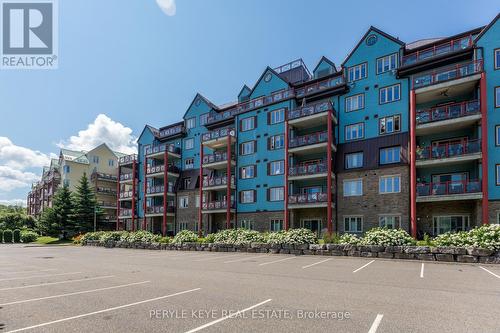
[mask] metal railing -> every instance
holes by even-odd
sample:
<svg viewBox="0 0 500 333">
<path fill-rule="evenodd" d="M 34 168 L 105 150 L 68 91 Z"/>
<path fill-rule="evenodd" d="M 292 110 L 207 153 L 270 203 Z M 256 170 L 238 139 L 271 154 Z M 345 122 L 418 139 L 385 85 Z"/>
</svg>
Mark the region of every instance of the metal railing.
<svg viewBox="0 0 500 333">
<path fill-rule="evenodd" d="M 151 186 L 148 185 L 146 189 L 146 194 L 153 194 L 164 193 L 164 187 L 163 185 Z M 167 190 L 167 192 L 172 193 L 174 192 L 174 189 L 175 187 L 173 183 L 168 183 Z"/>
<path fill-rule="evenodd" d="M 481 152 L 481 141 L 478 139 L 474 140 L 465 140 L 461 142 L 457 143 L 444 143 L 446 144 L 433 145 L 421 148 L 422 147 L 417 147 L 416 152 L 416 156 L 417 160 L 423 160 L 440 159 L 461 156 L 477 153 Z"/>
<path fill-rule="evenodd" d="M 412 76 L 412 85 L 413 89 L 415 89 L 424 87 L 444 82 L 472 75 L 478 73 L 482 72 L 483 68 L 483 64 L 482 60 L 477 60 L 450 66 L 442 67 L 429 72 L 420 73 Z"/>
<path fill-rule="evenodd" d="M 137 160 L 137 154 L 130 154 L 132 155 L 123 156 L 119 158 L 119 165 L 123 165 L 132 163 Z"/>
<path fill-rule="evenodd" d="M 331 102 L 327 101 L 308 106 L 306 106 L 292 110 L 288 111 L 288 120 L 291 120 L 309 116 L 331 110 L 336 117 L 336 114 Z"/>
<path fill-rule="evenodd" d="M 228 157 L 227 153 L 225 152 L 221 153 L 216 153 L 208 155 L 204 155 L 203 158 L 202 163 L 203 165 L 208 164 L 227 161 Z M 233 155 L 233 159 L 234 161 L 234 157 Z"/>
<path fill-rule="evenodd" d="M 132 180 L 133 178 L 133 173 L 127 173 L 125 174 L 120 174 L 120 181 L 125 181 Z"/>
<path fill-rule="evenodd" d="M 289 143 L 289 148 L 299 147 L 309 145 L 326 142 L 328 141 L 328 134 L 327 130 L 322 132 L 318 132 L 301 136 L 295 137 L 290 139 L 288 145 Z"/>
<path fill-rule="evenodd" d="M 148 155 L 156 154 L 161 152 L 165 152 L 166 149 L 169 153 L 180 154 L 181 151 L 179 147 L 177 147 L 172 144 L 163 144 L 157 146 L 149 147 L 145 149 L 145 154 Z"/>
<path fill-rule="evenodd" d="M 288 199 L 288 203 L 291 204 L 305 204 L 318 203 L 327 202 L 328 200 L 328 194 L 326 193 L 313 193 L 311 194 L 310 194 L 289 195 Z"/>
<path fill-rule="evenodd" d="M 417 111 L 416 116 L 416 120 L 417 124 L 424 124 L 432 122 L 453 119 L 481 113 L 480 112 L 480 104 L 478 100 L 472 100 L 440 106 L 434 107 L 429 109 Z"/>
<path fill-rule="evenodd" d="M 294 176 L 311 175 L 325 173 L 328 171 L 328 167 L 327 163 L 323 162 L 311 164 L 295 166 L 289 168 L 289 176 Z"/>
<path fill-rule="evenodd" d="M 146 209 L 146 214 L 163 214 L 164 210 L 164 207 L 162 206 L 147 206 Z M 175 207 L 173 206 L 173 202 L 169 202 L 168 206 L 166 208 L 166 212 L 169 213 L 174 213 L 175 211 Z"/>
<path fill-rule="evenodd" d="M 146 172 L 147 175 L 159 173 L 164 173 L 165 169 L 164 165 L 152 166 L 147 165 Z M 167 167 L 167 171 L 173 173 L 180 173 L 180 169 L 177 166 L 173 165 L 168 165 Z"/>
<path fill-rule="evenodd" d="M 159 131 L 159 134 L 160 138 L 164 138 L 182 133 L 184 132 L 184 124 L 180 124 L 175 126 L 166 128 Z"/>
<path fill-rule="evenodd" d="M 443 182 L 425 183 L 421 183 L 417 184 L 417 196 L 431 196 L 448 195 L 461 194 L 474 193 L 478 193 L 482 191 L 481 186 L 481 181 L 477 180 L 472 181 L 470 180 L 465 180 L 461 181 L 451 181 Z"/>
<path fill-rule="evenodd" d="M 225 176 L 220 176 L 216 177 L 208 178 L 203 179 L 203 187 L 206 188 L 212 187 L 216 186 L 227 185 L 228 181 L 227 178 L 229 177 Z M 231 184 L 234 185 L 235 183 L 235 178 L 233 174 L 231 177 Z"/>
<path fill-rule="evenodd" d="M 236 133 L 234 128 L 222 128 L 224 129 L 219 129 L 205 133 L 202 136 L 202 140 L 203 142 L 215 139 L 222 138 L 229 136 L 235 137 Z"/>
<path fill-rule="evenodd" d="M 120 200 L 121 199 L 125 199 L 132 198 L 134 194 L 132 190 L 128 191 L 121 191 L 119 195 Z"/>
<path fill-rule="evenodd" d="M 430 59 L 441 55 L 453 52 L 460 50 L 466 49 L 472 46 L 473 42 L 473 35 L 467 36 L 451 40 L 447 42 L 435 45 L 431 47 L 411 53 L 402 57 L 402 66 L 406 66 L 410 65 Z"/>
<path fill-rule="evenodd" d="M 97 187 L 96 190 L 96 192 L 102 194 L 117 195 L 117 191 L 113 189 L 101 187 Z"/>
<path fill-rule="evenodd" d="M 98 180 L 113 181 L 117 181 L 117 177 L 116 175 L 108 174 L 100 172 L 93 172 L 91 176 L 91 179 L 94 180 L 97 178 Z"/>
<path fill-rule="evenodd" d="M 300 88 L 296 88 L 295 93 L 295 97 L 299 98 L 325 90 L 337 87 L 345 84 L 345 78 L 341 75 L 335 77 L 319 81 L 315 83 L 310 84 Z"/>
<path fill-rule="evenodd" d="M 227 202 L 225 199 L 224 201 L 220 201 L 204 202 L 202 205 L 202 209 L 205 210 L 210 210 L 227 209 Z M 230 208 L 235 208 L 235 203 L 234 200 L 231 204 Z"/>
<path fill-rule="evenodd" d="M 132 209 L 120 209 L 119 216 L 122 217 L 132 217 Z"/>
</svg>

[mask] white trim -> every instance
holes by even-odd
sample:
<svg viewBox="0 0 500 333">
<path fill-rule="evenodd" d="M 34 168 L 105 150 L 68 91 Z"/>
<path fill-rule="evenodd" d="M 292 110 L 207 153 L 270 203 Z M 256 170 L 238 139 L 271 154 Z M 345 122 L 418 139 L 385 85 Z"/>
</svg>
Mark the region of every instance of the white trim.
<svg viewBox="0 0 500 333">
<path fill-rule="evenodd" d="M 342 218 L 342 220 L 344 232 L 349 233 L 353 233 L 358 234 L 363 232 L 364 224 L 364 215 L 343 215 Z M 361 230 L 359 231 L 355 230 L 357 231 L 346 230 L 345 225 L 345 219 L 348 218 L 361 218 Z"/>
<path fill-rule="evenodd" d="M 467 225 L 466 223 L 465 228 L 466 230 L 470 229 L 471 220 L 471 216 L 470 214 L 466 214 L 460 213 L 455 214 L 451 213 L 453 214 L 445 214 L 433 215 L 432 218 L 432 228 L 433 234 L 437 235 L 439 234 L 435 233 L 436 229 L 435 219 L 441 217 L 463 217 L 461 218 L 467 217 Z"/>
<path fill-rule="evenodd" d="M 343 197 L 350 197 L 363 196 L 363 179 L 361 178 L 355 178 L 353 179 L 344 179 L 342 183 L 343 195 Z M 348 182 L 354 182 L 361 181 L 361 193 L 359 194 L 350 194 L 346 195 L 345 188 L 345 183 Z"/>
<path fill-rule="evenodd" d="M 395 174 L 393 175 L 387 175 L 379 176 L 379 194 L 381 195 L 390 194 L 394 194 L 401 193 L 401 174 Z M 390 192 L 387 191 L 382 193 L 380 188 L 382 179 L 386 179 L 388 178 L 393 178 L 392 184 L 392 188 Z M 396 177 L 399 178 L 399 186 L 398 191 L 394 191 L 394 180 Z"/>
</svg>

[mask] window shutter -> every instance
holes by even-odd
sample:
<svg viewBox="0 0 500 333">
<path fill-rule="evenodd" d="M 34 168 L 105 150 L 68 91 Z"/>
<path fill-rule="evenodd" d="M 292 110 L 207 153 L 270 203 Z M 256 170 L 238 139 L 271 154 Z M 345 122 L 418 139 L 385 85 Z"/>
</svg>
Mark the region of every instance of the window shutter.
<svg viewBox="0 0 500 333">
<path fill-rule="evenodd" d="M 241 190 L 238 194 L 239 198 L 239 202 L 242 203 L 242 194 Z"/>
<path fill-rule="evenodd" d="M 271 141 L 272 137 L 268 137 L 267 142 L 267 150 L 271 150 Z"/>
<path fill-rule="evenodd" d="M 270 176 L 271 168 L 271 162 L 268 162 L 267 165 L 267 175 Z"/>
<path fill-rule="evenodd" d="M 254 116 L 254 128 L 256 129 L 258 125 L 257 120 L 257 116 Z"/>
<path fill-rule="evenodd" d="M 243 153 L 243 148 L 242 150 L 243 144 L 239 144 L 239 154 L 242 155 Z"/>
<path fill-rule="evenodd" d="M 270 125 L 271 123 L 271 112 L 268 112 L 267 115 L 267 124 Z"/>
<path fill-rule="evenodd" d="M 270 190 L 272 189 L 269 188 L 266 190 L 267 194 L 267 201 L 270 201 Z"/>
<path fill-rule="evenodd" d="M 257 165 L 253 165 L 253 169 L 255 178 L 257 177 L 257 169 L 258 171 Z"/>
<path fill-rule="evenodd" d="M 253 141 L 254 145 L 253 143 L 254 147 L 254 153 L 257 153 L 257 141 L 255 140 Z"/>
<path fill-rule="evenodd" d="M 239 130 L 242 131 L 242 120 L 239 120 Z"/>
<path fill-rule="evenodd" d="M 255 190 L 253 190 L 254 195 L 253 196 L 253 202 L 257 202 L 257 191 Z"/>
</svg>

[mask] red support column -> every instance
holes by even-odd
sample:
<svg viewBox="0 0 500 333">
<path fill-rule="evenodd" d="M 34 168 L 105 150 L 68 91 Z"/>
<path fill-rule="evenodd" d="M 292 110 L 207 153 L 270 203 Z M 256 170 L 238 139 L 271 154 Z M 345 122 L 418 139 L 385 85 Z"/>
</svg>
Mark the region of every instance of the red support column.
<svg viewBox="0 0 500 333">
<path fill-rule="evenodd" d="M 226 228 L 230 230 L 231 216 L 231 187 L 230 183 L 231 173 L 231 136 L 228 132 L 227 139 L 227 161 L 226 174 L 227 178 L 226 201 L 226 206 L 227 204 L 226 213 Z"/>
<path fill-rule="evenodd" d="M 332 111 L 329 109 L 327 119 L 328 122 L 327 127 L 328 140 L 327 155 L 327 174 L 328 172 L 327 181 L 327 196 L 328 194 L 327 203 L 327 231 L 330 236 L 333 232 L 332 217 L 332 176 L 331 178 L 332 170 L 332 139 L 333 141 L 332 132 Z"/>
<path fill-rule="evenodd" d="M 417 238 L 417 231 L 416 208 L 416 98 L 415 91 L 412 89 L 410 92 L 410 214 L 411 234 L 413 238 Z"/>
<path fill-rule="evenodd" d="M 285 171 L 284 194 L 284 229 L 287 230 L 289 229 L 289 212 L 288 208 L 289 184 L 288 180 L 289 168 L 288 139 L 289 135 L 288 119 L 287 112 L 285 112 L 285 131 L 284 136 L 285 146 L 284 171 Z"/>
<path fill-rule="evenodd" d="M 200 167 L 199 176 L 199 196 L 200 198 L 198 216 L 198 236 L 202 238 L 202 216 L 203 194 L 203 162 L 204 154 L 203 143 L 201 139 L 200 140 L 200 162 L 199 169 Z"/>
<path fill-rule="evenodd" d="M 143 223 L 142 230 L 146 230 L 146 213 L 147 203 L 146 205 L 147 200 L 146 196 L 147 190 L 147 177 L 146 179 L 147 171 L 147 158 L 145 155 L 144 160 L 143 168 L 144 170 L 144 176 L 143 195 L 144 193 L 143 202 L 143 212 L 144 210 Z M 135 230 L 135 225 L 134 227 L 134 232 Z"/>
<path fill-rule="evenodd" d="M 482 190 L 483 194 L 482 203 L 482 224 L 489 224 L 489 207 L 488 203 L 489 198 L 488 183 L 488 138 L 487 105 L 487 93 L 486 78 L 486 74 L 484 71 L 481 75 L 480 84 L 480 105 L 482 117 L 481 120 L 481 137 L 482 159 Z"/>
<path fill-rule="evenodd" d="M 132 216 L 132 225 L 134 225 L 135 227 L 136 201 L 136 176 L 137 170 L 136 172 L 137 166 L 137 162 L 135 158 L 134 158 L 133 162 L 132 181 L 133 179 L 132 186 L 132 212 L 131 210 Z"/>
<path fill-rule="evenodd" d="M 162 230 L 162 234 L 165 238 L 166 234 L 167 228 L 167 212 L 168 190 L 168 155 L 167 146 L 165 147 L 164 158 L 164 180 L 163 207 L 163 217 Z"/>
<path fill-rule="evenodd" d="M 117 185 L 117 193 L 116 202 L 117 206 L 116 221 L 116 229 L 118 232 L 119 228 L 119 224 L 120 208 L 120 203 L 119 199 L 120 193 L 120 164 L 118 159 Z"/>
</svg>

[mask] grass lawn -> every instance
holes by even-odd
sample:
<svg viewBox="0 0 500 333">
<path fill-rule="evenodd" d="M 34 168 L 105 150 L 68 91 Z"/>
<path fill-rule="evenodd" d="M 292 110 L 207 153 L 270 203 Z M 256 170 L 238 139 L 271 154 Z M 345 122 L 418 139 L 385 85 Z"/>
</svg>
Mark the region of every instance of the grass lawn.
<svg viewBox="0 0 500 333">
<path fill-rule="evenodd" d="M 72 243 L 72 241 L 70 240 L 60 240 L 57 238 L 46 236 L 41 236 L 43 237 L 39 237 L 34 243 L 35 244 L 44 244 L 48 245 L 57 244 L 65 244 Z"/>
</svg>

